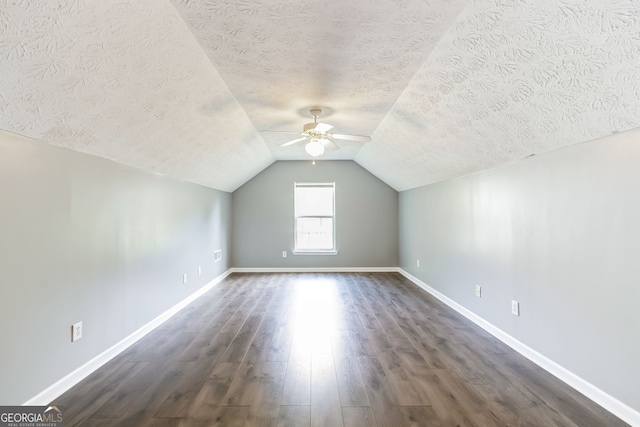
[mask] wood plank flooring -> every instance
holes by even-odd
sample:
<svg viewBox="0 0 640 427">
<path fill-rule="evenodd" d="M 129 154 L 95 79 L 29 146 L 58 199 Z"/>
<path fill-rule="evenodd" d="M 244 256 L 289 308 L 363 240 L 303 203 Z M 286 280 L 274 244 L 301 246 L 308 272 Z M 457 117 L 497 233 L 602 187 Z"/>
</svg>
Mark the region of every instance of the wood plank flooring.
<svg viewBox="0 0 640 427">
<path fill-rule="evenodd" d="M 64 407 L 65 426 L 264 426 L 285 427 L 321 426 L 340 427 L 461 426 L 622 426 L 626 424 L 532 363 L 396 273 L 290 274 L 234 274 L 52 403 Z"/>
</svg>

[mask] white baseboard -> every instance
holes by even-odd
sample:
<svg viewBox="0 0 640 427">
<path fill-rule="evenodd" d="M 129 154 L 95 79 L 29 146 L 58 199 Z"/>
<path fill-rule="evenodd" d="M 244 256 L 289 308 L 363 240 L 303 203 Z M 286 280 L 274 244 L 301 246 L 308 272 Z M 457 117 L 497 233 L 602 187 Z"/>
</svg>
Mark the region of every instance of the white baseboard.
<svg viewBox="0 0 640 427">
<path fill-rule="evenodd" d="M 529 347 L 451 299 L 423 282 L 399 267 L 397 271 L 415 284 L 476 324 L 528 359 L 569 385 L 624 421 L 633 426 L 640 426 L 640 413 L 567 369 Z"/>
<path fill-rule="evenodd" d="M 72 372 L 56 382 L 23 404 L 25 406 L 34 406 L 47 405 L 51 402 L 122 352 L 191 303 L 211 289 L 233 272 L 230 269 L 225 272 L 201 288 L 125 338 L 87 362 Z"/>
<path fill-rule="evenodd" d="M 305 273 L 303 272 L 316 273 L 343 272 L 397 272 L 399 271 L 397 267 L 307 267 L 302 268 L 286 267 L 278 267 L 274 268 L 266 267 L 260 267 L 258 268 L 232 268 L 231 271 L 235 273 Z"/>
</svg>

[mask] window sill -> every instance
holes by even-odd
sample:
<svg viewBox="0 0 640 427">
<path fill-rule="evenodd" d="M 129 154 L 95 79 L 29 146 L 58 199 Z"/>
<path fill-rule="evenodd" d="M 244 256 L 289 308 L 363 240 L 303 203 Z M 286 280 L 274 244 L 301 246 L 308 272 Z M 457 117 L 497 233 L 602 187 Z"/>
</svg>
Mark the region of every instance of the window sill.
<svg viewBox="0 0 640 427">
<path fill-rule="evenodd" d="M 334 251 L 292 251 L 293 256 L 294 255 L 337 255 L 338 251 L 336 250 L 332 250 Z"/>
</svg>

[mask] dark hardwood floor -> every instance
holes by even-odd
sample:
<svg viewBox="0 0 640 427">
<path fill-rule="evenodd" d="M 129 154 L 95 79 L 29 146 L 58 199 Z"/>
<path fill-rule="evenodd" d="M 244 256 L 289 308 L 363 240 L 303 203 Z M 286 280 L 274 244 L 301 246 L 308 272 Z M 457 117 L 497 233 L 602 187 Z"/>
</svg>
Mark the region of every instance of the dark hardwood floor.
<svg viewBox="0 0 640 427">
<path fill-rule="evenodd" d="M 64 407 L 65 426 L 344 426 L 348 427 L 443 426 L 622 426 L 626 424 L 531 362 L 396 273 L 308 274 L 234 274 L 52 403 Z"/>
</svg>

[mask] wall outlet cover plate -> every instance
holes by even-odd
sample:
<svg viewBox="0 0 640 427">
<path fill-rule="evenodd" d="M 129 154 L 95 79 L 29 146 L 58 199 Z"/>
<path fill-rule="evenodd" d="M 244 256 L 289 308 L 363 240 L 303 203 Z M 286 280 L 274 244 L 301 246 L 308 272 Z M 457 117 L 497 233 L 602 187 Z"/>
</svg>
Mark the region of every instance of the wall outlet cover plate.
<svg viewBox="0 0 640 427">
<path fill-rule="evenodd" d="M 514 300 L 512 300 L 512 306 L 511 304 L 512 310 L 512 314 L 519 316 L 520 315 L 519 302 Z"/>
<path fill-rule="evenodd" d="M 82 325 L 82 321 L 76 323 L 71 326 L 71 341 L 74 342 L 82 338 L 82 329 L 83 329 Z"/>
</svg>

